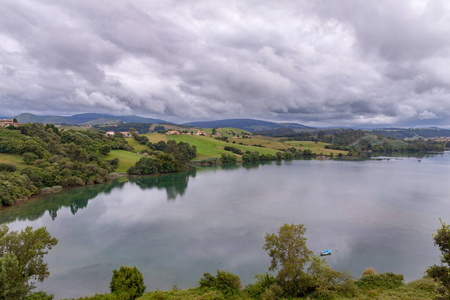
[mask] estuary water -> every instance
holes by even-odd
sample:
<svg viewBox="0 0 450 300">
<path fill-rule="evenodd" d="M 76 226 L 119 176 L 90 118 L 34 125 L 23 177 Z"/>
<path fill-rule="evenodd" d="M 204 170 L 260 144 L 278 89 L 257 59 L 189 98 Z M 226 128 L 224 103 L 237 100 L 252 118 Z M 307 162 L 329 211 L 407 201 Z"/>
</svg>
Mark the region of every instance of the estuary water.
<svg viewBox="0 0 450 300">
<path fill-rule="evenodd" d="M 181 288 L 195 287 L 205 271 L 215 274 L 218 269 L 229 271 L 239 276 L 245 285 L 254 281 L 254 274 L 266 272 L 271 261 L 263 248 L 265 234 L 277 232 L 284 223 L 304 224 L 307 229 L 307 247 L 318 254 L 322 250 L 333 249 L 333 254 L 325 259 L 335 269 L 349 272 L 358 279 L 365 268 L 372 267 L 379 273 L 389 271 L 404 275 L 406 282 L 421 278 L 428 266 L 439 262 L 439 251 L 433 244 L 432 235 L 439 226 L 439 218 L 450 223 L 450 152 L 423 158 L 389 157 L 360 161 L 296 161 L 238 166 L 197 168 L 188 172 L 159 176 L 135 177 L 123 177 L 111 183 L 68 190 L 0 211 L 0 223 L 6 223 L 11 230 L 20 230 L 28 226 L 38 227 L 46 226 L 51 235 L 59 239 L 59 243 L 45 257 L 51 275 L 38 287 L 60 298 L 87 296 L 96 293 L 108 292 L 112 271 L 122 265 L 137 266 L 144 275 L 147 290 L 167 290 L 176 285 Z"/>
</svg>

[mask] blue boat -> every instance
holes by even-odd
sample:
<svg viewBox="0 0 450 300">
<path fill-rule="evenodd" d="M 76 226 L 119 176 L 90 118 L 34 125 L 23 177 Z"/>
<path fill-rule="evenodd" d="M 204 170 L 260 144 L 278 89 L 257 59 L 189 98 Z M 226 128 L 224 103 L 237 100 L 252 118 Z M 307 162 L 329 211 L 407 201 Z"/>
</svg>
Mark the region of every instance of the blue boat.
<svg viewBox="0 0 450 300">
<path fill-rule="evenodd" d="M 320 253 L 320 257 L 321 256 L 331 255 L 332 254 L 332 250 L 330 249 L 326 250 L 325 250 Z"/>
</svg>

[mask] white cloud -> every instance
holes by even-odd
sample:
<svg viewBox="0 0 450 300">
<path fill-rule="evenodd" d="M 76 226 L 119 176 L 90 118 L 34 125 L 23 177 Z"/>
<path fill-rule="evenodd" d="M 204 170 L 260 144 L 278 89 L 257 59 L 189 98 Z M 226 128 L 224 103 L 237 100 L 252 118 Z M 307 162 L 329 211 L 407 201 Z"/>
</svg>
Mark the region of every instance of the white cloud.
<svg viewBox="0 0 450 300">
<path fill-rule="evenodd" d="M 355 1 L 258 1 L 200 1 L 186 2 L 172 1 L 110 2 L 106 4 L 93 1 L 14 1 L 0 0 L 4 16 L 0 21 L 0 105 L 12 115 L 27 111 L 40 111 L 43 103 L 50 103 L 54 114 L 85 112 L 130 113 L 141 115 L 169 116 L 175 120 L 247 117 L 297 121 L 301 123 L 331 125 L 413 123 L 431 119 L 438 124 L 445 124 L 450 116 L 442 110 L 449 109 L 450 75 L 447 66 L 450 59 L 450 5 L 448 1 Z"/>
</svg>

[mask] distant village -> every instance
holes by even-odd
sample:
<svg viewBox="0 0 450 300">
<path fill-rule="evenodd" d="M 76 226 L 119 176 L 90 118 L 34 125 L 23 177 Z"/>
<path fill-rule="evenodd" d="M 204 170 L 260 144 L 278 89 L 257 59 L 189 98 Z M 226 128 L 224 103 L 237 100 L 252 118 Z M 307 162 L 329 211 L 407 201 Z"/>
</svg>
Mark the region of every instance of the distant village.
<svg viewBox="0 0 450 300">
<path fill-rule="evenodd" d="M 194 133 L 186 132 L 182 132 L 174 130 L 169 131 L 165 132 L 166 135 L 177 135 L 184 134 L 188 135 L 205 136 L 209 136 L 209 134 L 205 132 L 202 131 L 198 131 Z M 132 137 L 132 135 L 130 132 L 126 131 L 127 132 L 118 132 L 121 134 L 125 137 Z M 116 133 L 113 131 L 108 131 L 107 130 L 106 135 L 113 135 Z"/>
<path fill-rule="evenodd" d="M 0 127 L 6 127 L 11 125 L 14 126 L 18 126 L 16 125 L 21 124 L 15 119 L 0 119 Z"/>
</svg>

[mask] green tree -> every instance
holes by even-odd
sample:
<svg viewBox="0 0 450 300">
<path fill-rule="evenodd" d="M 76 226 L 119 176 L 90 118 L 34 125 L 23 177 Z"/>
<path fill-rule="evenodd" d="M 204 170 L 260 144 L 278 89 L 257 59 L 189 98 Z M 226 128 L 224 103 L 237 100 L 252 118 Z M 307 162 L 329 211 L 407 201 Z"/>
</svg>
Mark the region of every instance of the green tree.
<svg viewBox="0 0 450 300">
<path fill-rule="evenodd" d="M 109 154 L 111 150 L 111 146 L 107 144 L 103 145 L 100 149 L 100 154 L 104 156 L 105 156 Z"/>
<path fill-rule="evenodd" d="M 296 225 L 292 224 L 284 224 L 279 230 L 278 235 L 266 233 L 265 240 L 264 250 L 268 251 L 271 261 L 271 265 L 268 269 L 272 271 L 279 270 L 275 280 L 289 296 L 301 296 L 311 287 L 311 278 L 304 270 L 305 265 L 311 260 L 312 252 L 307 248 L 306 243 L 307 238 L 304 236 L 306 229 L 303 224 Z"/>
<path fill-rule="evenodd" d="M 113 270 L 113 275 L 110 284 L 110 288 L 111 292 L 117 294 L 121 299 L 126 300 L 132 300 L 138 298 L 144 294 L 146 287 L 144 284 L 144 279 L 142 273 L 135 267 L 121 266 L 119 270 Z"/>
<path fill-rule="evenodd" d="M 28 295 L 35 286 L 36 281 L 42 282 L 49 274 L 47 266 L 44 262 L 43 257 L 58 242 L 56 238 L 52 238 L 44 226 L 34 231 L 31 227 L 27 227 L 19 233 L 15 231 L 8 232 L 9 228 L 5 225 L 0 225 L 0 299 L 21 299 Z"/>
<path fill-rule="evenodd" d="M 220 291 L 226 295 L 235 295 L 239 293 L 241 284 L 239 276 L 233 274 L 229 272 L 221 270 L 217 270 L 216 276 L 213 276 L 209 273 L 204 273 L 204 275 L 199 282 L 200 288 L 212 289 Z"/>
<path fill-rule="evenodd" d="M 128 130 L 131 135 L 134 136 L 138 134 L 136 129 L 134 127 L 130 127 L 129 130 Z"/>
<path fill-rule="evenodd" d="M 440 285 L 437 292 L 446 299 L 450 299 L 450 225 L 446 225 L 440 218 L 441 227 L 438 229 L 436 234 L 433 234 L 434 244 L 439 247 L 439 249 L 441 252 L 441 266 L 434 265 L 429 267 L 426 271 L 427 275 L 438 281 Z"/>
<path fill-rule="evenodd" d="M 312 284 L 315 290 L 316 295 L 322 298 L 328 298 L 332 297 L 336 293 L 341 293 L 347 296 L 353 296 L 356 292 L 356 285 L 353 279 L 349 273 L 342 273 L 338 271 L 331 269 L 324 258 L 322 258 L 318 255 L 313 255 L 311 263 L 307 270 L 308 274 L 312 276 Z"/>
</svg>

